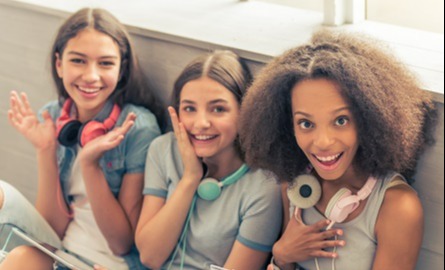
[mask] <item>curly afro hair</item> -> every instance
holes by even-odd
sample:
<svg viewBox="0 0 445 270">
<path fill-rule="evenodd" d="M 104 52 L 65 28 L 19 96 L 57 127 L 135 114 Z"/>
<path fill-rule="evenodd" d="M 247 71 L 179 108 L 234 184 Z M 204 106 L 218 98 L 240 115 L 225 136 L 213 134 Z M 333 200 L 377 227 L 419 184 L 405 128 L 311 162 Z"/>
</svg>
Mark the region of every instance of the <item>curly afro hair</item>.
<svg viewBox="0 0 445 270">
<path fill-rule="evenodd" d="M 240 140 L 246 155 L 246 161 L 252 166 L 270 170 L 282 181 L 288 181 L 305 172 L 309 162 L 302 150 L 298 147 L 294 135 L 291 105 L 291 91 L 295 85 L 303 80 L 325 78 L 338 83 L 341 93 L 348 103 L 358 127 L 359 146 L 354 163 L 361 172 L 379 176 L 395 170 L 410 178 L 413 174 L 419 155 L 427 143 L 433 142 L 432 134 L 438 114 L 428 93 L 420 89 L 418 81 L 408 69 L 375 40 L 355 34 L 324 30 L 314 33 L 310 43 L 288 50 L 265 66 L 249 89 L 242 106 L 240 121 Z"/>
</svg>

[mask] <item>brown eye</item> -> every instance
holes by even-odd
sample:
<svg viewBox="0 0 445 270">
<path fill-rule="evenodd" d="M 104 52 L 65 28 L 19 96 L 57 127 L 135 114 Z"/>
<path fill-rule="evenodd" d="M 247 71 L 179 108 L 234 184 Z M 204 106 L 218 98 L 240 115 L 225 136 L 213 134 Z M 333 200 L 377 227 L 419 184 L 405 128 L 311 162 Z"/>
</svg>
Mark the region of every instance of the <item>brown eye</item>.
<svg viewBox="0 0 445 270">
<path fill-rule="evenodd" d="M 346 117 L 342 116 L 342 117 L 337 118 L 335 122 L 335 125 L 340 126 L 345 126 L 349 121 L 350 120 Z"/>
<path fill-rule="evenodd" d="M 301 120 L 303 121 L 299 121 L 298 124 L 299 125 L 301 129 L 309 129 L 313 127 L 313 124 L 311 122 L 306 120 Z"/>
</svg>

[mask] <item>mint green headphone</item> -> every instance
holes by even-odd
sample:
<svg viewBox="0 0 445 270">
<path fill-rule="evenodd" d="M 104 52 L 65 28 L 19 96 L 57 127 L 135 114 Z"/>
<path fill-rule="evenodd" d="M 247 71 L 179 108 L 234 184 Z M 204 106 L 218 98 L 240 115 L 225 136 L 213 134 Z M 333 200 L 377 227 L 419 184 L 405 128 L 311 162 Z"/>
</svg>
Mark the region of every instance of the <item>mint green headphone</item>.
<svg viewBox="0 0 445 270">
<path fill-rule="evenodd" d="M 250 168 L 244 163 L 237 171 L 219 181 L 213 178 L 209 177 L 204 178 L 201 182 L 197 190 L 198 195 L 201 199 L 205 200 L 210 201 L 216 200 L 220 195 L 223 187 L 228 186 L 238 181 Z"/>
</svg>

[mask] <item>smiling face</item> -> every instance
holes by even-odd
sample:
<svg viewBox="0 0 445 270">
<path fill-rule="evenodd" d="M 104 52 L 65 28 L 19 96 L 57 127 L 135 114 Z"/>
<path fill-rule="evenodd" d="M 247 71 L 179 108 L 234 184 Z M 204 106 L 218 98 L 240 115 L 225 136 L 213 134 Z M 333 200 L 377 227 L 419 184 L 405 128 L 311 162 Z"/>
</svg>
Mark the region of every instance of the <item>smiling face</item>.
<svg viewBox="0 0 445 270">
<path fill-rule="evenodd" d="M 179 117 L 186 129 L 197 156 L 204 158 L 219 159 L 238 157 L 234 144 L 237 134 L 237 122 L 240 106 L 236 98 L 232 92 L 219 83 L 207 77 L 203 77 L 198 79 L 187 82 L 182 89 L 180 94 L 179 109 Z"/>
<path fill-rule="evenodd" d="M 121 59 L 118 44 L 109 36 L 94 29 L 88 28 L 79 33 L 68 41 L 62 55 L 56 55 L 56 67 L 58 76 L 62 79 L 65 90 L 75 103 L 79 114 L 79 120 L 83 122 L 91 119 L 100 112 L 109 96 L 114 92 L 119 79 L 119 75 Z"/>
<path fill-rule="evenodd" d="M 326 180 L 335 180 L 354 171 L 352 165 L 359 145 L 357 128 L 348 104 L 341 95 L 337 84 L 332 81 L 325 79 L 317 79 L 315 80 L 305 80 L 295 85 L 292 91 L 292 108 L 294 128 L 294 132 L 298 146 L 301 148 L 320 177 Z"/>
</svg>

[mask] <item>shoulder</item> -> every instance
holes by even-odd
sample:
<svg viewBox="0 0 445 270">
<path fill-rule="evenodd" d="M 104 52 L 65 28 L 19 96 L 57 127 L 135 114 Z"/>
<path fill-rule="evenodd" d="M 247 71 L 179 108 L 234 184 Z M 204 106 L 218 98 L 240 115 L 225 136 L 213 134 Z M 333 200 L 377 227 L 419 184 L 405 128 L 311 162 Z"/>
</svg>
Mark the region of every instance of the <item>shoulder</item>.
<svg viewBox="0 0 445 270">
<path fill-rule="evenodd" d="M 377 221 L 376 232 L 377 234 L 386 228 L 396 227 L 400 227 L 400 224 L 404 224 L 405 227 L 421 227 L 423 222 L 423 211 L 421 202 L 415 190 L 406 184 L 400 184 L 388 188 L 385 193 L 384 198 Z M 396 177 L 393 181 L 402 180 L 403 178 Z"/>
<path fill-rule="evenodd" d="M 61 109 L 61 107 L 58 101 L 56 99 L 45 104 L 39 111 L 39 117 L 43 111 L 48 111 L 48 112 L 54 120 L 59 117 Z"/>
<path fill-rule="evenodd" d="M 160 136 L 159 136 L 153 140 L 151 147 L 158 148 L 168 148 L 176 144 L 176 140 L 173 132 L 169 132 Z"/>
<path fill-rule="evenodd" d="M 260 197 L 281 197 L 281 188 L 276 179 L 272 173 L 266 170 L 260 169 L 255 169 L 251 168 L 245 175 L 245 180 L 243 180 L 248 187 L 251 194 L 256 194 Z"/>
<path fill-rule="evenodd" d="M 133 125 L 137 128 L 144 127 L 148 127 L 154 129 L 159 130 L 159 128 L 155 115 L 148 109 L 144 107 L 131 104 L 125 104 L 122 108 L 121 113 L 118 119 L 117 124 L 117 125 L 121 125 L 125 120 L 128 114 L 132 112 L 136 115 L 135 125 Z"/>
<path fill-rule="evenodd" d="M 164 156 L 168 154 L 168 153 L 172 153 L 174 156 L 177 151 L 176 139 L 173 132 L 169 132 L 167 133 L 159 136 L 154 139 L 151 144 L 149 148 L 149 155 L 154 156 L 154 155 L 158 156 L 162 154 Z"/>
</svg>

